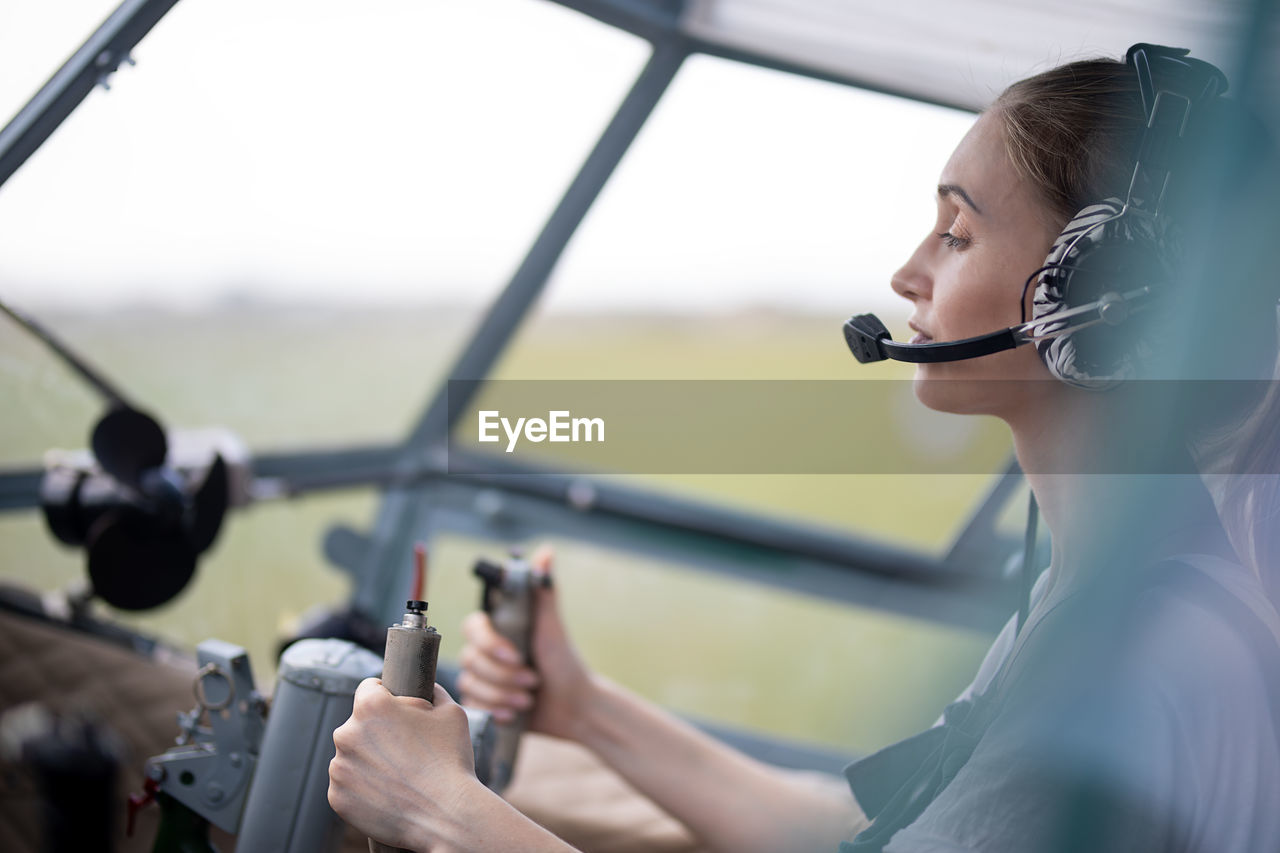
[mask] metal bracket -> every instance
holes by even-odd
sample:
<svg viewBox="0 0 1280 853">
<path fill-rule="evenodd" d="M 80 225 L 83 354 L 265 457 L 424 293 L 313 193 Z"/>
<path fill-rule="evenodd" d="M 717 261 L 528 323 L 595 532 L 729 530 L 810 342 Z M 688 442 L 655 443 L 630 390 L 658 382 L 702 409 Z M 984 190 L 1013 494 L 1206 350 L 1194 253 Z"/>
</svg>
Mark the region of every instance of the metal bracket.
<svg viewBox="0 0 1280 853">
<path fill-rule="evenodd" d="M 146 773 L 162 791 L 224 831 L 236 833 L 261 746 L 265 723 L 265 701 L 255 688 L 247 653 L 242 647 L 212 638 L 201 643 L 197 649 L 199 668 L 193 687 L 198 705 L 190 712 L 177 715 L 182 733 L 178 746 L 149 760 Z M 202 716 L 208 719 L 208 726 L 199 725 Z"/>
</svg>

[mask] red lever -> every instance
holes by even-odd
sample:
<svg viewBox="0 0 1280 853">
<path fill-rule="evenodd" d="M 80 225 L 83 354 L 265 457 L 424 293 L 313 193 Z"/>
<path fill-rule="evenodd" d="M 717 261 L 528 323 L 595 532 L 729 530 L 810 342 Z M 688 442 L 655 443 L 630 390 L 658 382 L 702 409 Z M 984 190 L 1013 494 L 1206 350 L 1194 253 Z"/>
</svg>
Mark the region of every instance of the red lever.
<svg viewBox="0 0 1280 853">
<path fill-rule="evenodd" d="M 413 585 L 411 593 L 411 600 L 425 601 L 427 573 L 427 555 L 425 543 L 418 542 L 414 547 L 414 572 Z"/>
<path fill-rule="evenodd" d="M 155 801 L 155 797 L 159 790 L 159 782 L 149 777 L 144 780 L 143 792 L 131 794 L 128 798 L 127 811 L 126 837 L 132 837 L 135 831 L 137 814 L 146 806 Z"/>
</svg>

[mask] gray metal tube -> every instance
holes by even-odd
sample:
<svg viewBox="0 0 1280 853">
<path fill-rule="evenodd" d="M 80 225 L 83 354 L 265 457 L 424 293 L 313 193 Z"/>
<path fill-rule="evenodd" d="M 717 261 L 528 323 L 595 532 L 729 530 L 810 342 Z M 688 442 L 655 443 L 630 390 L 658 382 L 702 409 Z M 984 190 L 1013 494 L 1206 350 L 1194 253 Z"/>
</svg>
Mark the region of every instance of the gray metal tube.
<svg viewBox="0 0 1280 853">
<path fill-rule="evenodd" d="M 275 695 L 268 719 L 258 763 L 238 834 L 237 853 L 321 853 L 338 850 L 344 825 L 328 804 L 328 766 L 335 754 L 332 732 L 352 715 L 354 690 L 363 679 L 379 674 L 383 661 L 375 654 L 346 641 L 334 639 L 306 639 L 291 645 L 281 658 Z"/>
<path fill-rule="evenodd" d="M 484 582 L 483 607 L 489 615 L 495 630 L 513 644 L 526 665 L 532 665 L 531 655 L 534 605 L 534 586 L 547 580 L 534 574 L 529 563 L 515 554 L 501 566 L 480 559 L 473 572 Z M 528 724 L 528 712 L 519 712 L 511 723 L 495 724 L 495 741 L 485 783 L 496 792 L 503 792 L 513 775 L 520 739 Z"/>
<path fill-rule="evenodd" d="M 403 621 L 388 628 L 382 680 L 383 686 L 395 696 L 413 696 L 431 703 L 434 696 L 435 679 L 441 635 L 427 624 L 425 612 L 427 605 L 425 601 L 409 600 Z M 369 853 L 410 853 L 400 848 L 390 846 L 370 838 L 368 842 Z"/>
</svg>

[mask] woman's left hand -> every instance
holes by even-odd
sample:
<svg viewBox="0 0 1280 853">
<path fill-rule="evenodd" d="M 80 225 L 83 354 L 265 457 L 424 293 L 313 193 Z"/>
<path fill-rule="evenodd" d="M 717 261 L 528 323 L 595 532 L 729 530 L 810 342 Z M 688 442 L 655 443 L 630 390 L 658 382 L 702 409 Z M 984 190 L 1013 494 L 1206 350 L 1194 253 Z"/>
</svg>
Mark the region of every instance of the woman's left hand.
<svg viewBox="0 0 1280 853">
<path fill-rule="evenodd" d="M 435 685 L 432 705 L 419 698 L 394 696 L 374 677 L 363 681 L 356 690 L 352 717 L 334 732 L 336 755 L 330 764 L 328 801 L 337 813 L 360 831 L 385 844 L 417 850 L 429 850 L 439 844 L 450 843 L 469 830 L 468 808 L 493 795 L 477 781 L 465 713 L 439 684 Z"/>
</svg>

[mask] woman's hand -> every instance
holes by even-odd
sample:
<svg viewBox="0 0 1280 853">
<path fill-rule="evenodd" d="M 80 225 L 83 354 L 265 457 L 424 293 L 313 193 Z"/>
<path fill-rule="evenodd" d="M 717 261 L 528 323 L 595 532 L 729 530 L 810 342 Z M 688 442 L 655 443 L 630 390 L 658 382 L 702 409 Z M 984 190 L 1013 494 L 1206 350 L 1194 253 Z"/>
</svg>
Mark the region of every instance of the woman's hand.
<svg viewBox="0 0 1280 853">
<path fill-rule="evenodd" d="M 533 670 L 520 665 L 513 646 L 496 633 L 485 613 L 472 613 L 464 623 L 465 647 L 461 656 L 462 670 L 458 684 L 466 702 L 510 719 L 517 711 L 530 711 L 529 725 L 538 731 L 576 741 L 592 751 L 629 784 L 685 825 L 707 849 L 770 853 L 780 850 L 833 849 L 841 839 L 850 837 L 867 822 L 843 784 L 835 792 L 797 783 L 793 773 L 755 761 L 603 677 L 596 676 L 582 663 L 567 635 L 558 609 L 555 589 L 535 587 L 535 621 L 533 635 Z M 536 571 L 549 572 L 552 552 L 541 549 L 531 560 Z M 529 844 L 512 844 L 498 850 L 534 850 Z"/>
<path fill-rule="evenodd" d="M 581 660 L 568 637 L 559 612 L 556 588 L 537 584 L 534 590 L 534 620 L 532 642 L 533 667 L 525 666 L 514 645 L 495 630 L 487 614 L 480 612 L 471 613 L 463 622 L 463 632 L 466 643 L 460 655 L 461 672 L 457 681 L 463 700 L 469 706 L 491 711 L 498 722 L 510 722 L 520 711 L 529 711 L 529 729 L 567 739 L 579 739 L 576 734 L 581 712 L 593 685 L 592 675 Z M 536 552 L 531 560 L 533 571 L 550 575 L 553 558 L 551 548 L 543 547 Z"/>
<path fill-rule="evenodd" d="M 363 681 L 356 690 L 352 717 L 334 732 L 336 754 L 329 767 L 330 785 L 327 799 L 337 813 L 360 831 L 385 844 L 418 850 L 457 840 L 459 831 L 467 831 L 468 813 L 485 798 L 494 796 L 477 781 L 465 713 L 439 684 L 434 687 L 434 705 L 416 697 L 394 697 L 376 678 Z"/>
</svg>

